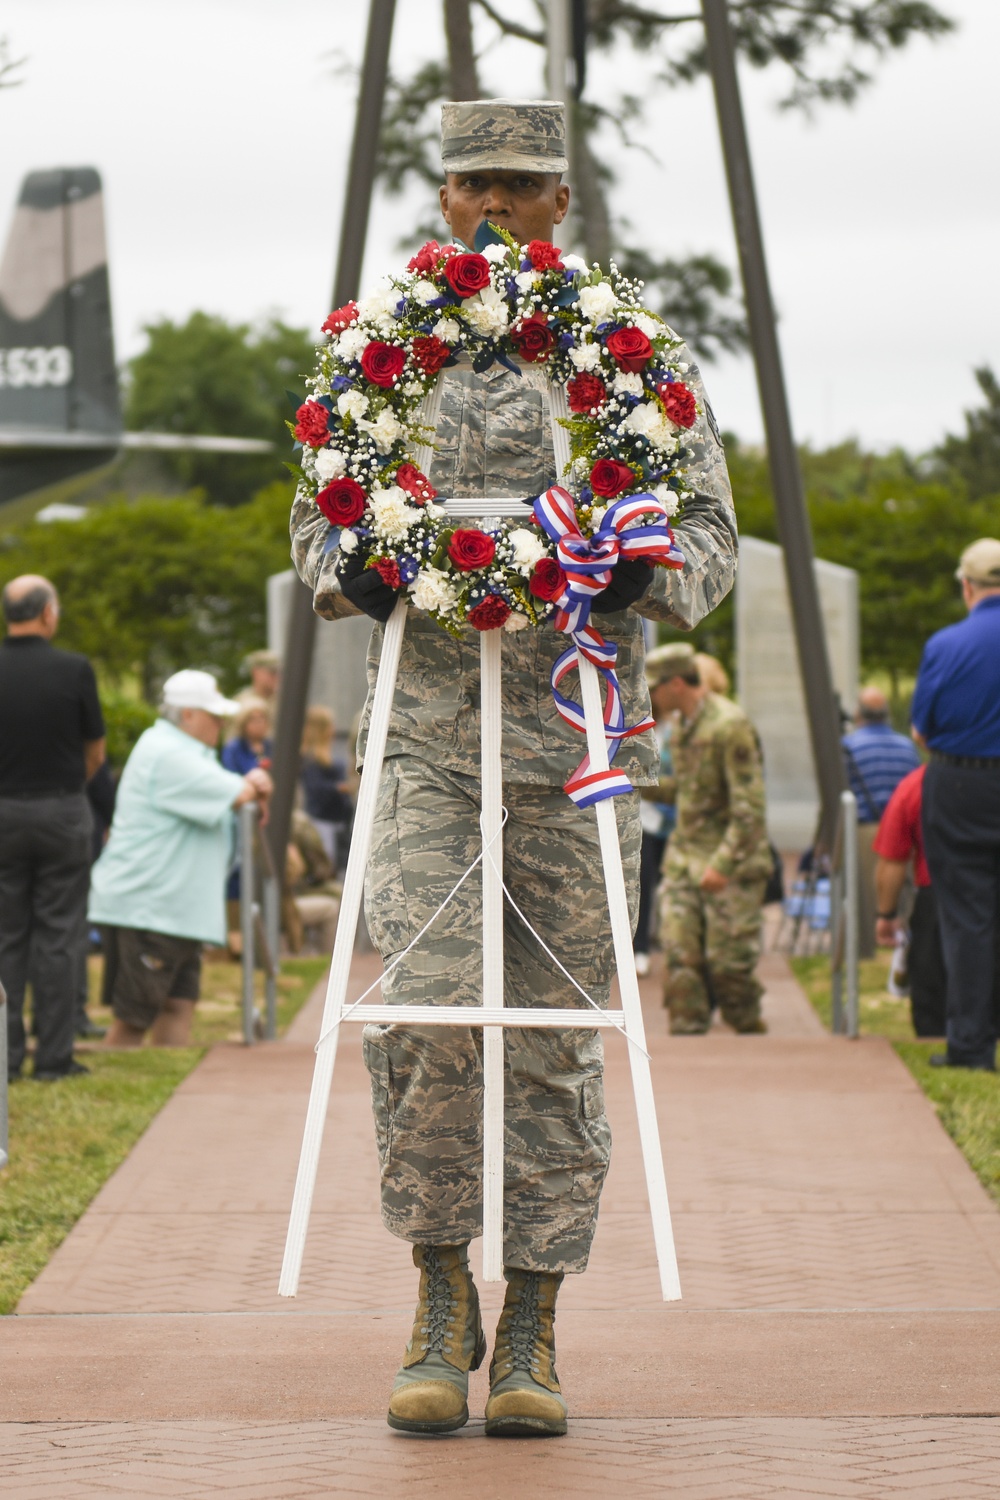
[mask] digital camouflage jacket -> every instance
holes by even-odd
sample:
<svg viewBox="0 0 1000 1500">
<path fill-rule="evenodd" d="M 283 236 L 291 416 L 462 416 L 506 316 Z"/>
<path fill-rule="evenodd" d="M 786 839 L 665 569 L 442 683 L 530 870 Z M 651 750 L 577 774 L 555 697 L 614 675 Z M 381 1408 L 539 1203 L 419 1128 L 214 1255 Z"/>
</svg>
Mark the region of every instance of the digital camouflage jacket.
<svg viewBox="0 0 1000 1500">
<path fill-rule="evenodd" d="M 674 794 L 678 819 L 667 850 L 666 869 L 667 877 L 699 880 L 708 866 L 735 880 L 754 880 L 771 872 L 771 859 L 765 821 L 765 798 L 761 752 L 756 730 L 741 709 L 728 699 L 709 693 L 694 717 L 675 728 L 670 743 L 674 775 L 670 784 L 661 781 L 661 791 Z"/>
<path fill-rule="evenodd" d="M 445 370 L 435 455 L 428 475 L 443 497 L 534 496 L 556 481 L 545 369 L 524 364 L 517 375 L 497 363 L 480 376 L 467 367 Z M 658 569 L 645 597 L 628 611 L 594 617 L 599 630 L 618 645 L 617 671 L 627 723 L 649 715 L 641 615 L 690 631 L 721 602 L 732 586 L 736 566 L 737 530 L 724 453 L 693 361 L 686 380 L 707 412 L 685 438 L 693 452 L 688 481 L 694 493 L 674 530 L 687 562 L 682 570 Z M 447 771 L 479 776 L 480 649 L 478 632 L 470 627 L 459 640 L 414 609 L 407 620 L 386 754 L 430 757 Z M 548 626 L 503 634 L 503 773 L 506 781 L 561 786 L 585 752 L 585 738 L 559 718 L 550 689 L 550 670 L 569 638 Z M 325 550 L 330 525 L 310 501 L 295 501 L 291 515 L 292 558 L 299 575 L 313 590 L 316 613 L 331 620 L 358 612 L 340 593 L 335 574 L 336 554 Z M 660 752 L 653 732 L 624 741 L 615 763 L 637 786 L 656 782 Z M 362 761 L 382 638 L 382 626 L 374 626 L 368 657 L 369 695 L 357 744 Z"/>
</svg>

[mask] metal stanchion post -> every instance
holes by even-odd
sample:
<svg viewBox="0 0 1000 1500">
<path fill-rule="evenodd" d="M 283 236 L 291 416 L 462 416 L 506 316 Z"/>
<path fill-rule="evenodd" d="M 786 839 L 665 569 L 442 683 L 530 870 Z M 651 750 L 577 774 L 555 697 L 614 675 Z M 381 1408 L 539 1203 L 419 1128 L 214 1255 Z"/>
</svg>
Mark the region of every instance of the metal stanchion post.
<svg viewBox="0 0 1000 1500">
<path fill-rule="evenodd" d="M 846 1032 L 849 1037 L 857 1038 L 859 1034 L 859 873 L 857 819 L 857 800 L 852 792 L 846 790 L 841 796 L 842 854 L 844 877 L 843 889 L 844 899 L 844 946 L 843 961 L 846 972 Z"/>
<path fill-rule="evenodd" d="M 8 1072 L 8 1045 L 6 995 L 2 985 L 0 985 L 0 1169 L 7 1165 L 9 1157 Z"/>
<path fill-rule="evenodd" d="M 242 1018 L 244 1043 L 251 1046 L 255 1040 L 254 976 L 255 972 L 254 889 L 254 834 L 257 810 L 254 804 L 246 803 L 239 810 L 240 913 L 242 976 Z"/>
<path fill-rule="evenodd" d="M 833 868 L 830 877 L 830 930 L 831 952 L 831 990 L 832 1002 L 831 1029 L 834 1034 L 840 1034 L 844 1031 L 843 968 L 843 928 L 844 908 L 842 875 L 839 869 Z"/>
<path fill-rule="evenodd" d="M 265 1039 L 272 1040 L 276 1039 L 277 1017 L 277 973 L 280 939 L 280 890 L 274 874 L 269 871 L 265 876 L 263 886 L 263 905 L 264 925 L 271 962 L 266 972 L 265 985 Z"/>
</svg>

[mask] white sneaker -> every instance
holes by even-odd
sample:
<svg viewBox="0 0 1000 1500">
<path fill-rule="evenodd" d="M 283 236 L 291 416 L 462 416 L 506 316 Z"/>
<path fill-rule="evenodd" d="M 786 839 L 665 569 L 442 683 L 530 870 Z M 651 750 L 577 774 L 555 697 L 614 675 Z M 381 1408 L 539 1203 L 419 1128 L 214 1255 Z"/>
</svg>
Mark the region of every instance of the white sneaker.
<svg viewBox="0 0 1000 1500">
<path fill-rule="evenodd" d="M 636 952 L 634 955 L 635 968 L 638 977 L 646 977 L 650 971 L 650 958 L 648 953 L 642 952 Z"/>
</svg>

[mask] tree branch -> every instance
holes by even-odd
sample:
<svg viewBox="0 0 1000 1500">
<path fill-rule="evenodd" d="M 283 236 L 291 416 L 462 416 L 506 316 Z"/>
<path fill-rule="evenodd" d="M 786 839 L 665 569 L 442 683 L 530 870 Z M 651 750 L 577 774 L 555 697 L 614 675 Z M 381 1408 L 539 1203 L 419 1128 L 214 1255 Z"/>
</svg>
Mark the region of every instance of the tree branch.
<svg viewBox="0 0 1000 1500">
<path fill-rule="evenodd" d="M 522 24 L 512 21 L 498 13 L 489 0 L 474 0 L 501 31 L 505 35 L 514 36 L 540 46 L 546 46 L 546 36 L 543 30 L 534 30 Z"/>
</svg>

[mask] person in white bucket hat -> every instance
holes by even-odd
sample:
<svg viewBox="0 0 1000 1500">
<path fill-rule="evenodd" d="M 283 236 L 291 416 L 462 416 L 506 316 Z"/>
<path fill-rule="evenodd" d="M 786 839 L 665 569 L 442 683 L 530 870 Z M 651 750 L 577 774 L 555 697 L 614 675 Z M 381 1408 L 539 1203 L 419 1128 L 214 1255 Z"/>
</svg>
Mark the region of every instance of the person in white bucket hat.
<svg viewBox="0 0 1000 1500">
<path fill-rule="evenodd" d="M 222 696 L 211 673 L 190 669 L 177 672 L 164 683 L 159 719 L 139 739 L 122 774 L 109 840 L 93 870 L 88 920 L 102 928 L 105 955 L 104 1000 L 116 1016 L 104 1045 L 115 1048 L 140 1046 L 149 1031 L 153 1044 L 186 1046 L 199 993 L 202 944 L 225 944 L 225 878 L 233 846 L 234 810 L 246 802 L 257 802 L 265 813 L 272 783 L 266 771 L 256 768 L 243 777 L 220 766 L 215 752 L 224 722 L 240 705 Z"/>
</svg>

